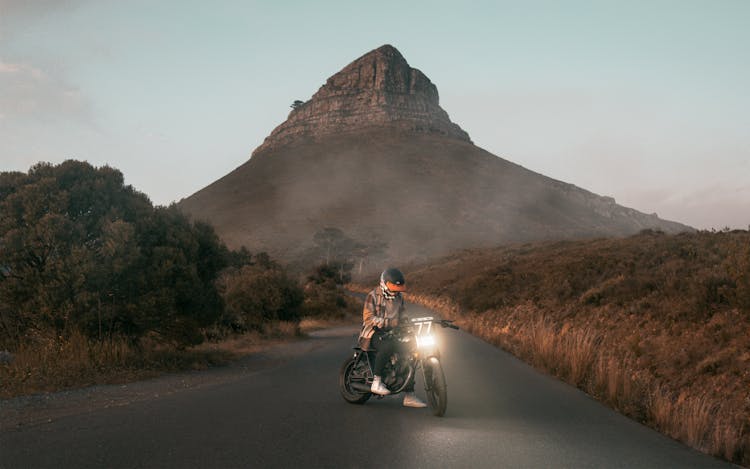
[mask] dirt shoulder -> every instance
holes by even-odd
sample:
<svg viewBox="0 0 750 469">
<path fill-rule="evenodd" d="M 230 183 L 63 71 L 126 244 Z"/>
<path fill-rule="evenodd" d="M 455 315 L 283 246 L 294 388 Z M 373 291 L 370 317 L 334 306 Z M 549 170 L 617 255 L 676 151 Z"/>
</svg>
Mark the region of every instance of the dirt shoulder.
<svg viewBox="0 0 750 469">
<path fill-rule="evenodd" d="M 152 379 L 113 385 L 99 385 L 65 391 L 22 396 L 0 401 L 0 431 L 43 424 L 66 416 L 92 412 L 104 408 L 128 406 L 135 403 L 159 398 L 188 390 L 228 383 L 242 379 L 250 375 L 280 366 L 288 361 L 325 345 L 328 340 L 356 333 L 359 327 L 355 324 L 322 322 L 310 327 L 305 337 L 297 339 L 270 341 L 255 347 L 254 351 L 223 366 L 201 370 L 165 374 Z"/>
</svg>

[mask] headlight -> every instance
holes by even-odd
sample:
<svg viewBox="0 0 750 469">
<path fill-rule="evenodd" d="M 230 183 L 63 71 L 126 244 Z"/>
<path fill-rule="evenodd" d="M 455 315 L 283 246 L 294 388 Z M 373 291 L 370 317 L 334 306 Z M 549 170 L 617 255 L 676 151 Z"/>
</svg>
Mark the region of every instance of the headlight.
<svg viewBox="0 0 750 469">
<path fill-rule="evenodd" d="M 417 336 L 417 346 L 420 348 L 430 348 L 435 346 L 435 340 L 434 336 L 430 335 L 425 335 L 423 336 Z"/>
</svg>

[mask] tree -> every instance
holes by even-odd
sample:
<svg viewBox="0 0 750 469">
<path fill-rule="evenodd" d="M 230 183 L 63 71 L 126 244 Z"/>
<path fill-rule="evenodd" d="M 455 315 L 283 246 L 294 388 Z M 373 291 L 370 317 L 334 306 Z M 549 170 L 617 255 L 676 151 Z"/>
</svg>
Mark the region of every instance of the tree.
<svg viewBox="0 0 750 469">
<path fill-rule="evenodd" d="M 301 107 L 305 104 L 305 102 L 300 100 L 296 100 L 289 106 L 295 110 L 299 109 Z"/>
<path fill-rule="evenodd" d="M 324 265 L 329 266 L 335 266 L 339 273 L 339 283 L 344 283 L 350 279 L 350 273 L 353 266 L 353 258 L 354 254 L 361 246 L 359 243 L 345 235 L 342 230 L 334 227 L 328 227 L 315 233 L 313 239 L 319 258 L 324 261 Z"/>
<path fill-rule="evenodd" d="M 37 334 L 69 335 L 76 330 L 98 339 L 120 335 L 136 340 L 149 333 L 165 342 L 187 345 L 201 341 L 200 328 L 217 320 L 221 312 L 221 302 L 214 285 L 215 278 L 231 257 L 209 225 L 191 222 L 174 207 L 153 207 L 146 196 L 125 185 L 122 173 L 110 167 L 96 168 L 87 163 L 70 160 L 55 166 L 45 163 L 36 165 L 27 173 L 0 173 L 0 264 L 3 274 L 0 278 L 0 343 L 18 344 L 22 338 Z"/>
<path fill-rule="evenodd" d="M 365 244 L 363 243 L 359 243 L 354 250 L 354 255 L 357 260 L 358 268 L 358 275 L 362 275 L 363 271 L 364 265 L 371 258 L 380 256 L 384 253 L 388 246 L 388 243 L 378 239 L 374 239 L 369 243 Z"/>
<path fill-rule="evenodd" d="M 324 261 L 325 265 L 330 265 L 332 258 L 345 257 L 344 251 L 353 241 L 344 234 L 342 230 L 334 227 L 327 227 L 316 232 L 313 237 L 313 241 Z"/>
<path fill-rule="evenodd" d="M 305 256 L 307 266 L 320 264 L 327 265 L 334 265 L 339 272 L 340 283 L 345 283 L 344 279 L 349 278 L 355 263 L 358 268 L 358 274 L 362 274 L 366 262 L 383 254 L 389 245 L 385 242 L 376 238 L 364 242 L 350 238 L 340 229 L 333 227 L 327 227 L 316 232 L 313 237 L 313 246 Z"/>
</svg>

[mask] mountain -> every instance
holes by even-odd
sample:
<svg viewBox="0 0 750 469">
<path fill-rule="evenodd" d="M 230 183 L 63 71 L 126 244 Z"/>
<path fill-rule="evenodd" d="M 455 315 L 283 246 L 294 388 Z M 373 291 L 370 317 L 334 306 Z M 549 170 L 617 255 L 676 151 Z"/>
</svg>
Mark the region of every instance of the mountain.
<svg viewBox="0 0 750 469">
<path fill-rule="evenodd" d="M 297 102 L 286 121 L 277 127 L 240 167 L 177 204 L 192 217 L 212 222 L 220 236 L 232 247 L 245 246 L 253 252 L 264 250 L 285 261 L 295 260 L 311 246 L 314 234 L 327 227 L 338 227 L 348 236 L 366 245 L 378 241 L 388 244 L 382 262 L 425 259 L 456 249 L 536 240 L 629 235 L 648 228 L 672 233 L 692 228 L 618 205 L 614 200 L 528 170 L 475 146 L 466 132 L 456 125 L 439 105 L 438 89 L 422 72 L 411 67 L 395 47 L 384 45 L 355 60 L 330 78 L 307 102 Z"/>
</svg>

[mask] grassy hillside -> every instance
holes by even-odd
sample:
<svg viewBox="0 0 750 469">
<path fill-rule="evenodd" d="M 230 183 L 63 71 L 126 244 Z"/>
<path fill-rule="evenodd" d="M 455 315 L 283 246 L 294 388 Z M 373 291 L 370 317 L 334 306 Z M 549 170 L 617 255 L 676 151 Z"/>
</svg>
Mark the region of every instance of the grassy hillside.
<svg viewBox="0 0 750 469">
<path fill-rule="evenodd" d="M 700 450 L 746 465 L 750 464 L 750 234 L 746 231 L 669 235 L 649 231 L 624 239 L 607 239 L 527 245 L 464 252 L 428 265 L 406 269 L 412 299 L 434 306 L 459 318 L 464 328 L 579 387 L 622 412 Z"/>
<path fill-rule="evenodd" d="M 229 174 L 179 203 L 179 208 L 195 219 L 209 221 L 226 244 L 233 248 L 245 246 L 252 251 L 262 250 L 285 262 L 295 262 L 312 243 L 313 234 L 326 227 L 338 228 L 357 241 L 367 245 L 376 239 L 387 245 L 385 257 L 392 259 L 430 259 L 457 249 L 493 246 L 502 243 L 604 236 L 623 236 L 636 233 L 644 228 L 658 228 L 672 233 L 691 228 L 617 205 L 613 199 L 598 196 L 575 186 L 551 179 L 497 157 L 465 141 L 390 129 L 344 134 L 272 148 L 257 153 L 247 162 Z M 380 264 L 380 259 L 370 260 L 372 264 Z"/>
</svg>

